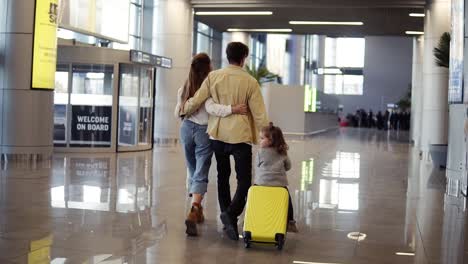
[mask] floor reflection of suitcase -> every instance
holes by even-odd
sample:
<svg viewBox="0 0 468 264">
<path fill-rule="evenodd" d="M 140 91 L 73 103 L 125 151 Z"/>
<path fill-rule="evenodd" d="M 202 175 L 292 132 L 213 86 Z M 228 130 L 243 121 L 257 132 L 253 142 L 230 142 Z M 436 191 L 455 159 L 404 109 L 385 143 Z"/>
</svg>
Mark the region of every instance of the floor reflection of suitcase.
<svg viewBox="0 0 468 264">
<path fill-rule="evenodd" d="M 284 244 L 287 226 L 287 220 L 289 196 L 288 191 L 282 187 L 253 186 L 249 190 L 247 202 L 247 207 L 245 215 L 243 236 L 246 248 L 250 247 L 252 243 L 258 243 L 275 244 L 279 251 L 282 249 Z"/>
</svg>

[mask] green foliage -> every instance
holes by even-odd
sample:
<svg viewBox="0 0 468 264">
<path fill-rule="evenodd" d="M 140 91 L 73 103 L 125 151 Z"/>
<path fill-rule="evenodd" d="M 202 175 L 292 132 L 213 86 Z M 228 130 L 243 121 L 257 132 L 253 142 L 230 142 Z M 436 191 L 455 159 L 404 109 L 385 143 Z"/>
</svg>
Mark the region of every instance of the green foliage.
<svg viewBox="0 0 468 264">
<path fill-rule="evenodd" d="M 411 108 L 411 85 L 410 85 L 406 94 L 396 103 L 399 106 L 397 107 L 403 111 L 409 110 L 407 109 Z"/>
<path fill-rule="evenodd" d="M 441 67 L 449 68 L 450 54 L 450 43 L 451 37 L 450 33 L 446 32 L 444 33 L 443 33 L 439 41 L 438 47 L 434 48 L 433 52 L 436 59 L 436 64 Z"/>
<path fill-rule="evenodd" d="M 246 71 L 254 78 L 258 81 L 259 84 L 263 84 L 264 83 L 273 81 L 277 80 L 279 76 L 276 74 L 272 73 L 264 66 L 259 66 L 258 69 L 252 68 L 250 68 L 247 64 L 246 69 Z"/>
</svg>

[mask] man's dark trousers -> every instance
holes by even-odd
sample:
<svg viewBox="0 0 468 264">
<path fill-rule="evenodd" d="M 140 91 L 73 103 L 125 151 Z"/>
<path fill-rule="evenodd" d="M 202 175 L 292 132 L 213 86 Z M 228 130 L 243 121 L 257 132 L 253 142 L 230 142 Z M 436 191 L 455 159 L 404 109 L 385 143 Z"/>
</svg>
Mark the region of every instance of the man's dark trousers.
<svg viewBox="0 0 468 264">
<path fill-rule="evenodd" d="M 213 140 L 212 145 L 217 162 L 217 167 L 218 175 L 217 179 L 218 189 L 218 199 L 221 211 L 222 212 L 227 212 L 234 222 L 237 222 L 237 217 L 243 212 L 246 202 L 247 194 L 252 182 L 252 146 L 246 143 L 231 144 L 215 140 Z M 231 154 L 234 158 L 237 181 L 237 189 L 231 201 L 230 185 L 229 181 L 231 172 L 230 159 Z"/>
</svg>

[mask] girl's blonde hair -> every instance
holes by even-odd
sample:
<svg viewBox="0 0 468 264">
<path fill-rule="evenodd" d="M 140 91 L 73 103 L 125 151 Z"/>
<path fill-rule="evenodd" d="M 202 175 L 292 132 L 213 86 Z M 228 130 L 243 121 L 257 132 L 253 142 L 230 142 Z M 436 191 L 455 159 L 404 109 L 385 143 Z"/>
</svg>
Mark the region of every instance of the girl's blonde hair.
<svg viewBox="0 0 468 264">
<path fill-rule="evenodd" d="M 269 126 L 263 127 L 261 131 L 265 137 L 267 137 L 271 142 L 271 147 L 275 149 L 279 154 L 283 155 L 287 155 L 287 152 L 289 148 L 284 138 L 282 131 L 279 127 L 275 126 L 270 121 Z"/>
</svg>

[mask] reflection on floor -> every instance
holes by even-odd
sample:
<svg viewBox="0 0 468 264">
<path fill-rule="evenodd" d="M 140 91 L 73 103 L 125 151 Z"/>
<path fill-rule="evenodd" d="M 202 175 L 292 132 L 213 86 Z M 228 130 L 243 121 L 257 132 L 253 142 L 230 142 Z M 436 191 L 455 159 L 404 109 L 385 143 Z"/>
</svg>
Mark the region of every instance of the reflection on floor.
<svg viewBox="0 0 468 264">
<path fill-rule="evenodd" d="M 184 160 L 180 147 L 158 148 L 151 152 L 130 153 L 114 155 L 94 154 L 55 155 L 52 162 L 41 163 L 11 162 L 2 164 L 0 178 L 0 263 L 77 263 L 81 264 L 166 263 L 396 263 L 468 263 L 465 227 L 465 203 L 460 193 L 457 175 L 445 179 L 445 173 L 420 160 L 418 154 L 406 143 L 408 135 L 356 129 L 343 129 L 304 140 L 290 139 L 290 154 L 294 167 L 288 175 L 300 234 L 289 234 L 283 251 L 279 252 L 271 247 L 257 246 L 246 251 L 241 242 L 233 242 L 224 237 L 218 214 L 215 164 L 211 168 L 209 190 L 205 200 L 207 222 L 201 226 L 202 235 L 197 238 L 187 238 L 184 233 L 184 219 L 188 206 Z"/>
</svg>

